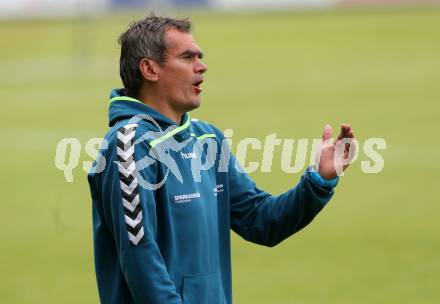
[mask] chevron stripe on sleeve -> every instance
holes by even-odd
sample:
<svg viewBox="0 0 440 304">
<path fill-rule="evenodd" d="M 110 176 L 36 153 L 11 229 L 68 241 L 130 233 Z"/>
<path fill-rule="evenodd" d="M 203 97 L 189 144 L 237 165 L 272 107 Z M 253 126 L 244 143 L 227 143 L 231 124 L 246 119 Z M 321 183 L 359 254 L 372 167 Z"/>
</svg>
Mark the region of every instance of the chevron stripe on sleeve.
<svg viewBox="0 0 440 304">
<path fill-rule="evenodd" d="M 128 124 L 118 129 L 117 134 L 117 151 L 119 176 L 122 200 L 126 226 L 128 231 L 128 236 L 131 243 L 136 246 L 143 241 L 144 237 L 143 219 L 141 206 L 140 202 L 138 181 L 136 175 L 134 152 L 135 133 L 137 124 Z"/>
</svg>

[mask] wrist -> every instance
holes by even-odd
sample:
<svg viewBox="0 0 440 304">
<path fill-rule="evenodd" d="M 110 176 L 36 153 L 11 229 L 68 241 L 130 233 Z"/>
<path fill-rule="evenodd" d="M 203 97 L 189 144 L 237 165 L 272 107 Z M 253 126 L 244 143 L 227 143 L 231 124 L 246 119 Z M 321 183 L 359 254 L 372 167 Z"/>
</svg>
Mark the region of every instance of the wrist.
<svg viewBox="0 0 440 304">
<path fill-rule="evenodd" d="M 335 174 L 333 175 L 332 176 L 324 174 L 318 170 L 317 173 L 325 180 L 331 180 L 337 178 L 335 177 L 339 177 Z"/>
<path fill-rule="evenodd" d="M 312 167 L 314 166 L 312 166 L 308 168 L 307 173 L 308 171 L 309 176 L 312 180 L 314 182 L 318 185 L 323 187 L 332 188 L 336 187 L 336 184 L 337 186 L 339 180 L 339 176 L 337 176 L 333 178 L 326 178 L 320 175 L 321 174 Z"/>
</svg>

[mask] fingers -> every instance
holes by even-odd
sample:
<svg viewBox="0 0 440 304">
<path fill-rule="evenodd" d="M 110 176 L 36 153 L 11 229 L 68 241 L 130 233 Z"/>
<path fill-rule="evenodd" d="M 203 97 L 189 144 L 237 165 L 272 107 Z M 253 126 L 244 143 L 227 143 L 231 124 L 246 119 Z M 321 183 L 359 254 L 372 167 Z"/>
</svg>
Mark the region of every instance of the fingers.
<svg viewBox="0 0 440 304">
<path fill-rule="evenodd" d="M 330 142 L 332 138 L 333 129 L 332 129 L 331 125 L 327 124 L 324 127 L 322 137 L 322 141 L 320 144 L 316 154 L 315 155 L 315 163 L 314 161 L 315 170 L 318 171 L 319 169 L 321 157 L 322 150 L 326 148 L 327 147 L 331 146 Z"/>
<path fill-rule="evenodd" d="M 358 152 L 359 149 L 357 140 L 354 138 L 354 134 L 352 133 L 353 134 L 349 134 L 348 145 L 346 142 L 344 151 L 343 170 L 344 170 L 357 158 Z"/>
<path fill-rule="evenodd" d="M 349 152 L 351 139 L 350 138 L 350 133 L 353 133 L 350 125 L 348 124 L 343 124 L 341 127 L 341 133 L 343 133 L 343 138 L 345 145 L 344 154 L 344 158 L 347 158 Z"/>
<path fill-rule="evenodd" d="M 343 123 L 345 124 L 341 124 L 341 129 L 339 134 L 337 140 L 338 141 L 344 138 L 354 138 L 354 133 L 350 125 Z M 322 138 L 324 142 L 331 139 L 333 131 L 333 130 L 331 126 L 332 125 L 326 124 L 323 132 Z"/>
<path fill-rule="evenodd" d="M 322 139 L 324 142 L 330 139 L 331 139 L 333 131 L 332 127 L 330 126 L 332 125 L 326 124 L 323 131 Z"/>
<path fill-rule="evenodd" d="M 350 126 L 348 124 L 349 128 L 347 134 L 345 138 L 349 139 L 348 140 L 345 145 L 345 150 L 344 157 L 347 158 L 348 158 L 348 156 L 350 149 L 354 149 L 353 145 L 354 133 Z"/>
<path fill-rule="evenodd" d="M 358 152 L 357 142 L 355 138 L 354 132 L 350 125 L 345 123 L 340 125 L 340 132 L 337 138 L 333 144 L 335 148 L 334 163 L 335 169 L 338 175 L 342 174 L 342 173 L 350 164 L 353 161 L 357 158 L 357 150 Z"/>
<path fill-rule="evenodd" d="M 338 141 L 344 138 L 348 138 L 349 136 L 350 131 L 352 131 L 351 126 L 348 124 L 344 124 L 346 123 L 342 124 L 341 125 L 340 134 L 338 136 L 337 141 Z"/>
<path fill-rule="evenodd" d="M 351 128 L 350 126 L 350 129 L 348 133 L 348 136 L 346 137 L 350 138 L 354 138 L 354 132 Z"/>
</svg>

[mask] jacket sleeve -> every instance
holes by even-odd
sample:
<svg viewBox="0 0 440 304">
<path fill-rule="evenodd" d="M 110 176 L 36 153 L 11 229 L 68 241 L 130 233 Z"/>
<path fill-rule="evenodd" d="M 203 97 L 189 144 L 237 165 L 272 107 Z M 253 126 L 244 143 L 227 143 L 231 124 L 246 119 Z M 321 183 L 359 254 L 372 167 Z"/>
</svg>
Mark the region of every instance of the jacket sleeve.
<svg viewBox="0 0 440 304">
<path fill-rule="evenodd" d="M 310 178 L 308 170 L 303 174 L 299 182 L 295 187 L 280 195 L 274 196 L 266 192 L 259 189 L 251 178 L 246 174 L 238 163 L 232 154 L 229 165 L 229 177 L 230 205 L 231 228 L 242 237 L 247 240 L 255 243 L 271 247 L 276 245 L 285 239 L 309 224 L 331 198 L 334 192 L 332 188 L 322 187 L 318 185 Z"/>
<path fill-rule="evenodd" d="M 154 184 L 157 177 L 158 168 L 155 162 L 138 171 L 139 162 L 148 157 L 149 146 L 143 142 L 135 143 L 134 128 L 121 127 L 109 141 L 107 167 L 102 177 L 102 186 L 103 206 L 106 223 L 114 239 L 122 271 L 128 286 L 136 302 L 157 304 L 168 303 L 183 303 L 169 274 L 160 250 L 156 242 L 157 226 L 155 191 L 145 187 L 145 183 Z"/>
</svg>

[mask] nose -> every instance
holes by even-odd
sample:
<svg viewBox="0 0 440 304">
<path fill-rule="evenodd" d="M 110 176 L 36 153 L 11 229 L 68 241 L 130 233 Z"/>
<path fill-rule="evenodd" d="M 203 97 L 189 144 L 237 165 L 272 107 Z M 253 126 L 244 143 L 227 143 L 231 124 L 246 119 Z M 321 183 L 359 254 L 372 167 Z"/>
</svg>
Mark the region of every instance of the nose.
<svg viewBox="0 0 440 304">
<path fill-rule="evenodd" d="M 203 74 L 204 73 L 207 71 L 208 67 L 202 60 L 198 60 L 198 63 L 196 67 L 196 72 L 199 73 Z"/>
</svg>

